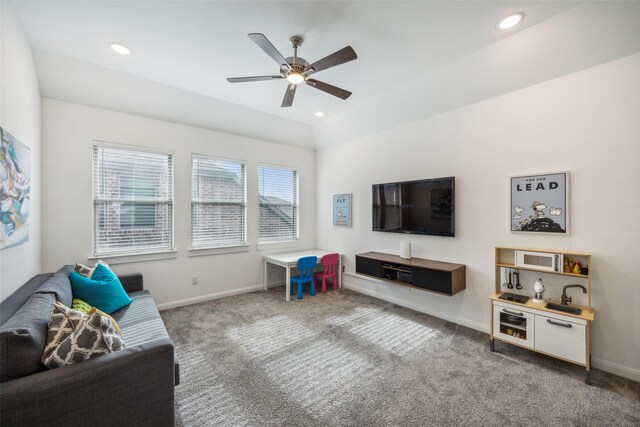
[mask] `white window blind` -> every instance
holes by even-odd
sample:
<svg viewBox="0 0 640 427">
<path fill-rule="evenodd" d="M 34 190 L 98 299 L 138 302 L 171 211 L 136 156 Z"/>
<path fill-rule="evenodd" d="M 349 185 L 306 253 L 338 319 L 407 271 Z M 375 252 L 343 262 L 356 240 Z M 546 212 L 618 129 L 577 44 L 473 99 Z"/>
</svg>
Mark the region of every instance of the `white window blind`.
<svg viewBox="0 0 640 427">
<path fill-rule="evenodd" d="M 246 243 L 246 207 L 245 164 L 241 162 L 197 156 L 192 156 L 192 165 L 191 242 L 192 248 L 219 247 L 236 245 Z"/>
<path fill-rule="evenodd" d="M 128 253 L 140 253 L 158 250 L 169 250 L 173 248 L 173 155 L 101 146 L 93 146 L 94 235 L 94 255 L 102 255 Z"/>
<path fill-rule="evenodd" d="M 259 241 L 274 241 L 298 239 L 298 179 L 296 170 L 269 166 L 259 166 Z"/>
</svg>

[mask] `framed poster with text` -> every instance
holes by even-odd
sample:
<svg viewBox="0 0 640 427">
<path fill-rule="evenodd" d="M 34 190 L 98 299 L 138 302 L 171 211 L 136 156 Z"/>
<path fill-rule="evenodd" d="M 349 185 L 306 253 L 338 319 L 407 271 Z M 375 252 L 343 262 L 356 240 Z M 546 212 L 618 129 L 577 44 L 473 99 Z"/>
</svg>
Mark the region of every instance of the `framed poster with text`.
<svg viewBox="0 0 640 427">
<path fill-rule="evenodd" d="M 568 216 L 569 172 L 564 172 L 511 177 L 511 231 L 520 232 L 568 234 Z"/>
<path fill-rule="evenodd" d="M 352 223 L 351 212 L 351 194 L 341 194 L 337 195 L 333 195 L 333 225 L 338 226 L 351 227 Z"/>
</svg>

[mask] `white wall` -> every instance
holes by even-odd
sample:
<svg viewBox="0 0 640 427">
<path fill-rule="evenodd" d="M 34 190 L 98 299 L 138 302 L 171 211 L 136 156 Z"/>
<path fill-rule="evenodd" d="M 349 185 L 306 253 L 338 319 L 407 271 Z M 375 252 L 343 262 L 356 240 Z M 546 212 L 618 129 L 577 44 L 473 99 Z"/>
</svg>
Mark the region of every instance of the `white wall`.
<svg viewBox="0 0 640 427">
<path fill-rule="evenodd" d="M 484 331 L 489 331 L 490 305 L 487 298 L 494 290 L 494 246 L 505 245 L 584 251 L 593 253 L 591 266 L 595 320 L 593 324 L 592 347 L 594 366 L 640 381 L 640 275 L 637 270 L 640 253 L 640 172 L 638 167 L 640 155 L 640 53 L 495 98 L 317 152 L 317 245 L 346 252 L 347 272 L 354 272 L 355 254 L 372 250 L 398 254 L 401 241 L 410 241 L 414 249 L 413 256 L 467 264 L 467 289 L 456 296 L 449 297 L 387 284 L 382 284 L 347 275 L 344 282 L 347 286 Z M 377 183 L 448 176 L 456 176 L 456 237 L 406 236 L 371 231 L 371 185 Z M 566 236 L 515 234 L 509 232 L 509 175 L 569 170 L 571 176 L 570 215 L 570 234 Z M 353 192 L 353 229 L 334 228 L 331 223 L 331 194 Z M 536 278 L 522 275 L 529 289 Z M 559 296 L 557 287 L 548 293 Z"/>
<path fill-rule="evenodd" d="M 310 125 L 305 124 L 181 89 L 97 65 L 88 63 L 35 48 L 33 52 L 43 97 L 61 100 L 176 123 L 306 148 L 312 148 L 314 144 Z"/>
<path fill-rule="evenodd" d="M 40 107 L 41 99 L 31 50 L 17 22 L 9 5 L 3 1 L 0 5 L 0 47 L 0 125 L 31 150 L 31 166 L 30 233 L 28 242 L 0 250 L 0 301 L 7 297 L 32 276 L 40 272 L 41 266 L 41 200 L 42 196 L 41 183 L 41 162 Z"/>
<path fill-rule="evenodd" d="M 496 42 L 451 61 L 446 62 L 423 73 L 405 73 L 387 90 L 367 99 L 367 103 L 335 115 L 330 115 L 312 126 L 317 147 L 324 147 L 348 141 L 488 99 L 640 52 L 640 2 L 615 2 L 589 1 L 574 4 L 563 12 L 530 26 L 501 34 L 487 24 L 484 31 L 492 31 L 496 37 Z M 426 55 L 421 50 L 415 55 Z M 40 69 L 37 50 L 36 61 Z"/>
<path fill-rule="evenodd" d="M 224 295 L 255 288 L 262 283 L 262 255 L 268 250 L 256 248 L 258 235 L 257 172 L 258 162 L 293 167 L 299 169 L 300 216 L 300 239 L 295 246 L 279 247 L 280 251 L 315 247 L 315 153 L 311 150 L 261 141 L 239 136 L 44 98 L 43 103 L 43 173 L 45 177 L 43 206 L 44 224 L 43 264 L 46 271 L 53 271 L 65 264 L 88 261 L 92 251 L 92 195 L 91 182 L 92 140 L 98 140 L 170 151 L 174 152 L 174 213 L 176 258 L 114 265 L 116 273 L 142 272 L 144 276 L 145 287 L 151 291 L 157 303 L 165 307 L 182 300 L 215 295 Z M 190 169 L 191 152 L 247 161 L 248 241 L 251 245 L 249 252 L 231 253 L 203 256 L 189 256 L 190 232 Z M 199 275 L 199 285 L 191 286 L 191 276 L 195 274 Z"/>
</svg>

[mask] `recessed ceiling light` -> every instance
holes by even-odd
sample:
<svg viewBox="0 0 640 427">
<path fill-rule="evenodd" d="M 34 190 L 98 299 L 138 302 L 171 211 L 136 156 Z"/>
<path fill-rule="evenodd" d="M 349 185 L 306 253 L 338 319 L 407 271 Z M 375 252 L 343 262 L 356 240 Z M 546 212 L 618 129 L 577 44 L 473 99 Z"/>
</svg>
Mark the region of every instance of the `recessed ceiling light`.
<svg viewBox="0 0 640 427">
<path fill-rule="evenodd" d="M 319 111 L 315 113 L 315 116 L 319 118 L 323 117 L 326 114 L 323 112 Z"/>
<path fill-rule="evenodd" d="M 524 18 L 524 13 L 518 12 L 507 16 L 501 19 L 497 22 L 496 27 L 499 30 L 506 30 L 514 27 L 520 23 Z"/>
<path fill-rule="evenodd" d="M 115 52 L 122 55 L 129 55 L 132 51 L 127 47 L 121 44 L 117 43 L 112 43 L 108 46 Z"/>
</svg>

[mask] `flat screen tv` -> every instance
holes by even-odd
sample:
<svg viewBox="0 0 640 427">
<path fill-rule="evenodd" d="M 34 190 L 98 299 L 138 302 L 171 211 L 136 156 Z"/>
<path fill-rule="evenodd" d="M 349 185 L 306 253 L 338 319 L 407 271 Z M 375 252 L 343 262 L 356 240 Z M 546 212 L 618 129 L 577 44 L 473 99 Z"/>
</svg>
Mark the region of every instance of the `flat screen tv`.
<svg viewBox="0 0 640 427">
<path fill-rule="evenodd" d="M 372 211 L 373 223 L 372 231 L 380 231 L 410 234 L 418 234 L 454 237 L 455 199 L 455 177 L 430 179 L 392 183 L 376 184 L 372 186 L 372 195 L 373 207 Z"/>
</svg>

